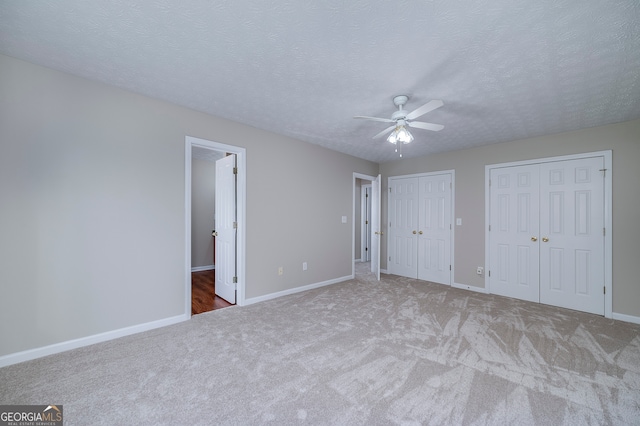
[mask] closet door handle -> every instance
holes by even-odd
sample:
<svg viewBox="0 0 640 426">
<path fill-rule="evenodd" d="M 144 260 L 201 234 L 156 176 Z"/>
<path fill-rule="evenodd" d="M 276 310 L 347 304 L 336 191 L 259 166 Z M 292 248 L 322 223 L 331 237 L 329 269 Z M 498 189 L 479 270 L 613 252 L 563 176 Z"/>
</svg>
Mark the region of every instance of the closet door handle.
<svg viewBox="0 0 640 426">
<path fill-rule="evenodd" d="M 419 231 L 419 234 L 422 235 L 423 233 L 423 231 Z"/>
<path fill-rule="evenodd" d="M 546 237 L 543 237 L 542 240 L 543 242 L 547 242 L 550 240 Z"/>
<path fill-rule="evenodd" d="M 532 236 L 531 239 L 531 241 L 535 242 L 537 241 L 537 237 L 536 236 Z"/>
<path fill-rule="evenodd" d="M 413 230 L 412 233 L 413 234 L 415 235 L 417 233 L 416 230 Z"/>
</svg>

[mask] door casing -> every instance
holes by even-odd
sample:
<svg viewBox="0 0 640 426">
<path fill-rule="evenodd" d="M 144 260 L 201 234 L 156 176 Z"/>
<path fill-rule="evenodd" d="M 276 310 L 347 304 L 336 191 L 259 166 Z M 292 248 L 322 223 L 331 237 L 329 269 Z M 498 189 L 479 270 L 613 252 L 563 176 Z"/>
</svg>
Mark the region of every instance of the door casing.
<svg viewBox="0 0 640 426">
<path fill-rule="evenodd" d="M 236 304 L 241 306 L 245 304 L 246 264 L 246 149 L 213 141 L 198 138 L 186 135 L 185 140 L 185 262 L 184 284 L 185 294 L 184 314 L 191 317 L 191 211 L 192 147 L 196 146 L 203 148 L 236 154 L 238 172 L 237 177 L 237 195 L 236 202 L 238 227 L 237 232 L 236 262 L 237 268 L 237 297 Z"/>
<path fill-rule="evenodd" d="M 360 203 L 360 199 L 356 195 L 356 191 L 357 179 L 373 182 L 376 178 L 375 176 L 368 175 L 356 172 L 353 172 L 353 184 L 352 207 L 352 218 L 355 218 L 356 212 L 356 203 Z M 355 260 L 355 232 L 356 220 L 354 219 L 352 222 L 352 229 L 351 233 L 352 237 L 352 259 Z M 354 278 L 355 276 L 355 264 L 352 260 L 352 272 L 351 277 Z M 373 209 L 373 204 L 371 208 Z M 373 241 L 370 243 L 373 244 Z"/>
</svg>

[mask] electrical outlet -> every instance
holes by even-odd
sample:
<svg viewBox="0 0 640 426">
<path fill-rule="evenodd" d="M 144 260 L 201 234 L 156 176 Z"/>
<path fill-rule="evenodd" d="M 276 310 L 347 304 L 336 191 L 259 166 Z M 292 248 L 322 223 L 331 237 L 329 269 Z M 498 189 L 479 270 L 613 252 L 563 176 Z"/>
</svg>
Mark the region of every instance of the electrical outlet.
<svg viewBox="0 0 640 426">
<path fill-rule="evenodd" d="M 307 262 L 303 262 L 302 266 L 302 270 L 305 271 L 306 271 L 308 267 Z"/>
<path fill-rule="evenodd" d="M 483 267 L 479 266 L 478 265 L 476 272 L 478 275 L 482 275 L 483 273 Z"/>
<path fill-rule="evenodd" d="M 278 268 L 278 275 L 281 275 L 279 276 L 283 275 L 284 271 L 283 272 L 283 268 L 282 266 Z"/>
</svg>

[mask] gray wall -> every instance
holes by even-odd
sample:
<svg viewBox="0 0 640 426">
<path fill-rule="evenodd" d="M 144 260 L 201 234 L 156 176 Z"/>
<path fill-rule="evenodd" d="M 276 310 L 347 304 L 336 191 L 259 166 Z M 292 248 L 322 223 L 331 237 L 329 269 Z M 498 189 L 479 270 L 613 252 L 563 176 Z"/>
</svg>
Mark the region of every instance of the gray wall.
<svg viewBox="0 0 640 426">
<path fill-rule="evenodd" d="M 463 226 L 455 226 L 455 260 L 454 283 L 484 288 L 484 278 L 475 274 L 476 266 L 484 266 L 485 236 L 484 197 L 485 165 L 605 150 L 613 151 L 613 312 L 640 317 L 640 226 L 637 221 L 640 217 L 640 120 L 628 122 L 542 137 L 432 155 L 420 158 L 408 159 L 386 163 L 380 166 L 384 189 L 388 186 L 387 177 L 407 174 L 451 169 L 455 169 L 455 217 L 461 217 Z M 387 191 L 383 191 L 382 210 L 383 223 L 388 223 L 387 204 Z M 387 252 L 386 239 L 383 235 L 382 248 L 382 268 L 386 267 Z"/>
<path fill-rule="evenodd" d="M 352 267 L 352 208 L 353 172 L 377 175 L 377 164 L 246 126 L 0 55 L 0 274 L 0 356 L 182 315 L 184 315 L 185 243 L 184 145 L 186 135 L 247 148 L 246 298 L 250 298 L 351 275 Z M 302 261 L 308 261 L 309 270 L 303 273 Z M 341 224 L 341 215 L 349 216 L 348 224 Z M 280 265 L 286 270 L 282 277 L 276 273 Z"/>
<path fill-rule="evenodd" d="M 204 267 L 214 265 L 213 255 L 213 251 L 214 242 L 211 234 L 215 227 L 214 217 L 215 209 L 215 183 L 216 163 L 213 161 L 204 160 L 192 158 L 192 189 L 191 254 L 191 267 Z"/>
</svg>

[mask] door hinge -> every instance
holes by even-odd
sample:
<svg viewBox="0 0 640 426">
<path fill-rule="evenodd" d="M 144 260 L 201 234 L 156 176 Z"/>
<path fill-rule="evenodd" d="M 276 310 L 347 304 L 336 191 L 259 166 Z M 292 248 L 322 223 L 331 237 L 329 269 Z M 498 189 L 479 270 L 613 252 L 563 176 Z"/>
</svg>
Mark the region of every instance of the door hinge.
<svg viewBox="0 0 640 426">
<path fill-rule="evenodd" d="M 239 168 L 235 167 L 233 169 L 233 174 L 237 174 L 236 175 L 238 174 L 238 169 Z"/>
<path fill-rule="evenodd" d="M 369 194 L 367 193 L 365 193 L 365 197 L 368 198 Z"/>
<path fill-rule="evenodd" d="M 238 224 L 237 222 L 233 222 L 233 229 L 237 229 L 238 228 Z"/>
<path fill-rule="evenodd" d="M 599 171 L 603 172 L 603 177 L 606 177 L 606 173 L 607 169 L 605 168 L 603 169 L 599 169 Z"/>
<path fill-rule="evenodd" d="M 389 188 L 389 192 L 391 193 L 392 192 L 392 188 L 390 186 Z"/>
<path fill-rule="evenodd" d="M 488 230 L 491 231 L 491 226 L 490 224 Z"/>
<path fill-rule="evenodd" d="M 603 293 L 606 294 L 606 286 L 603 286 Z"/>
<path fill-rule="evenodd" d="M 452 266 L 450 264 L 450 272 L 452 270 Z"/>
<path fill-rule="evenodd" d="M 489 186 L 491 186 L 491 179 L 489 179 Z"/>
<path fill-rule="evenodd" d="M 366 219 L 365 224 L 369 224 L 368 219 L 367 221 Z"/>
<path fill-rule="evenodd" d="M 233 279 L 233 283 L 236 284 L 237 284 L 237 276 L 234 276 Z"/>
<path fill-rule="evenodd" d="M 491 274 L 490 269 L 488 272 L 488 275 L 490 278 Z"/>
<path fill-rule="evenodd" d="M 391 256 L 389 256 L 389 261 L 391 261 Z"/>
<path fill-rule="evenodd" d="M 603 228 L 603 236 L 606 236 L 606 228 Z"/>
</svg>

